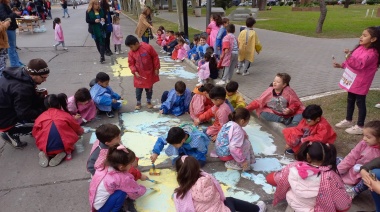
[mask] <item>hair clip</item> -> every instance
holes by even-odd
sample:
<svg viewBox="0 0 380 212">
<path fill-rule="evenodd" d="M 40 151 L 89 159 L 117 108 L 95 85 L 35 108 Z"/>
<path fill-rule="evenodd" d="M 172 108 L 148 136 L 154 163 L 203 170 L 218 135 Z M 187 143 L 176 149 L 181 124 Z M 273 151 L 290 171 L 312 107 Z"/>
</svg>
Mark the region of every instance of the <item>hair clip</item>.
<svg viewBox="0 0 380 212">
<path fill-rule="evenodd" d="M 184 164 L 185 159 L 189 156 L 188 155 L 183 155 L 181 158 L 181 160 Z"/>
<path fill-rule="evenodd" d="M 120 144 L 117 148 L 117 150 L 121 150 L 127 153 L 129 153 L 127 149 L 124 145 Z"/>
<path fill-rule="evenodd" d="M 309 142 L 307 146 L 311 146 L 312 144 L 312 142 Z"/>
</svg>

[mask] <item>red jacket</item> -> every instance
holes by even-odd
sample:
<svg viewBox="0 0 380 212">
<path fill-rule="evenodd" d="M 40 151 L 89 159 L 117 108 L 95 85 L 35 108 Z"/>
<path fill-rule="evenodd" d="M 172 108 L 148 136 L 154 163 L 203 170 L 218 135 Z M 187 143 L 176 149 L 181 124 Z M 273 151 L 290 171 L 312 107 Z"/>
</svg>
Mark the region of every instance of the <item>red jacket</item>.
<svg viewBox="0 0 380 212">
<path fill-rule="evenodd" d="M 74 145 L 78 140 L 79 135 L 83 134 L 84 130 L 83 129 L 70 114 L 62 110 L 53 108 L 49 108 L 48 110 L 44 112 L 36 119 L 32 132 L 32 134 L 35 138 L 38 149 L 46 153 L 47 155 L 46 149 L 48 142 L 49 133 L 50 133 L 53 122 L 54 123 L 58 131 L 60 137 L 64 146 L 64 152 L 72 152 L 74 149 Z"/>
<path fill-rule="evenodd" d="M 159 76 L 155 74 L 155 70 L 160 70 L 160 63 L 158 55 L 152 46 L 141 41 L 139 48 L 135 51 L 129 51 L 128 56 L 128 60 L 129 66 L 133 75 L 135 75 L 135 72 L 138 72 L 141 77 L 134 76 L 134 88 L 152 88 L 154 83 L 159 81 Z"/>
</svg>

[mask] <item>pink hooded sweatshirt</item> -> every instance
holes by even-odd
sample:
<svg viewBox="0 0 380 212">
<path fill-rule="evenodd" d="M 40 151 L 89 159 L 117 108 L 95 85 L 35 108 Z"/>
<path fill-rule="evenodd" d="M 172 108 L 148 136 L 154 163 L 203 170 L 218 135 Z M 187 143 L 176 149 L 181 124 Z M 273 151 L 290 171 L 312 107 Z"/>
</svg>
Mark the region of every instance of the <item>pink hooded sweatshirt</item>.
<svg viewBox="0 0 380 212">
<path fill-rule="evenodd" d="M 63 32 L 61 25 L 61 24 L 56 23 L 55 28 L 55 39 L 57 42 L 61 42 L 64 41 L 64 37 Z"/>
<path fill-rule="evenodd" d="M 202 65 L 199 64 L 198 73 L 198 75 L 199 79 L 204 80 L 210 77 L 210 75 L 209 62 L 206 62 Z"/>
<path fill-rule="evenodd" d="M 71 115 L 81 114 L 81 118 L 75 120 L 79 123 L 77 124 L 82 124 L 84 118 L 86 121 L 90 121 L 94 119 L 96 115 L 97 111 L 96 106 L 92 99 L 86 104 L 85 105 L 76 103 L 75 100 L 74 96 L 72 96 L 68 98 L 68 103 L 67 107 Z"/>
<path fill-rule="evenodd" d="M 218 181 L 211 175 L 207 173 L 202 171 L 201 174 L 202 175 L 192 187 L 185 195 L 182 199 L 177 197 L 177 193 L 174 193 L 174 201 L 177 212 L 206 212 L 204 211 L 211 212 L 230 212 L 230 209 L 226 206 L 224 204 L 225 197 Z"/>
<path fill-rule="evenodd" d="M 218 32 L 220 28 L 220 27 L 217 26 L 215 21 L 211 21 L 207 28 L 209 32 L 210 31 L 211 31 L 209 35 L 209 43 L 206 43 L 210 46 L 213 47 L 215 43 Z"/>
<path fill-rule="evenodd" d="M 338 170 L 344 183 L 350 185 L 355 185 L 360 181 L 361 177 L 360 172 L 355 172 L 354 169 L 355 164 L 359 164 L 363 165 L 378 157 L 380 157 L 380 149 L 379 145 L 372 146 L 368 146 L 368 144 L 364 141 L 360 141 L 351 151 L 338 165 Z"/>
<path fill-rule="evenodd" d="M 123 44 L 123 36 L 121 30 L 120 25 L 113 24 L 112 41 L 114 45 L 118 45 Z"/>
<path fill-rule="evenodd" d="M 187 53 L 190 49 L 189 45 L 185 43 L 185 44 L 181 46 L 178 50 L 178 52 L 177 59 L 182 60 L 188 57 L 188 54 Z"/>
</svg>

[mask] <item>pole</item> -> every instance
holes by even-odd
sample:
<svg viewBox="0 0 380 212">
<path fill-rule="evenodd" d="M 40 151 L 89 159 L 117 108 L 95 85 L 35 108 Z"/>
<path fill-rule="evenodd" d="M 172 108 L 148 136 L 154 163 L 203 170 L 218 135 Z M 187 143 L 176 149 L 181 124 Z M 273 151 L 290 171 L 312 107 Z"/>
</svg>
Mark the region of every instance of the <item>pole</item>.
<svg viewBox="0 0 380 212">
<path fill-rule="evenodd" d="M 183 16 L 184 32 L 187 37 L 189 37 L 188 30 L 188 15 L 187 4 L 187 0 L 183 0 Z"/>
<path fill-rule="evenodd" d="M 212 7 L 211 3 L 212 4 L 211 0 L 207 0 L 206 11 L 207 9 L 206 14 L 206 29 L 207 27 L 208 26 L 210 22 L 211 12 L 211 5 Z"/>
</svg>

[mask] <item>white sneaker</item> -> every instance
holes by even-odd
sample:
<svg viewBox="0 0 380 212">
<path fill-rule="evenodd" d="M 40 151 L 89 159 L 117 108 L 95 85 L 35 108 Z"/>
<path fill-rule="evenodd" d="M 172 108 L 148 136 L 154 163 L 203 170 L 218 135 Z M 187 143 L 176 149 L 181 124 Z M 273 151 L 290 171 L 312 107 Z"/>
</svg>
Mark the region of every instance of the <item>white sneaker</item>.
<svg viewBox="0 0 380 212">
<path fill-rule="evenodd" d="M 259 207 L 259 212 L 265 212 L 266 210 L 266 206 L 265 202 L 261 201 L 259 201 L 255 204 Z"/>
<path fill-rule="evenodd" d="M 69 49 L 65 47 L 62 49 L 67 50 Z"/>
<path fill-rule="evenodd" d="M 39 165 L 42 167 L 47 167 L 49 163 L 49 160 L 46 154 L 42 151 L 40 151 L 38 155 L 39 155 Z"/>
<path fill-rule="evenodd" d="M 53 46 L 55 50 L 56 51 L 57 51 L 57 47 L 58 46 L 54 45 Z"/>
<path fill-rule="evenodd" d="M 195 85 L 198 86 L 196 87 L 201 86 L 204 84 L 201 82 Z"/>
<path fill-rule="evenodd" d="M 251 74 L 247 71 L 243 73 L 242 76 L 245 76 Z"/>
<path fill-rule="evenodd" d="M 347 121 L 346 119 L 344 120 L 343 120 L 335 125 L 337 128 L 347 128 L 352 127 L 352 121 Z"/>
<path fill-rule="evenodd" d="M 159 52 L 164 53 L 167 51 L 162 50 Z"/>
<path fill-rule="evenodd" d="M 241 168 L 234 160 L 230 160 L 230 161 L 225 162 L 225 166 L 227 169 L 242 170 L 242 166 Z"/>
<path fill-rule="evenodd" d="M 175 61 L 179 63 L 180 62 L 182 62 L 182 60 L 178 59 Z"/>
<path fill-rule="evenodd" d="M 363 133 L 363 128 L 362 128 L 357 125 L 353 126 L 345 130 L 348 134 L 358 135 L 362 135 Z"/>
<path fill-rule="evenodd" d="M 240 69 L 236 69 L 236 71 L 234 71 L 238 74 L 242 74 L 240 72 Z"/>
<path fill-rule="evenodd" d="M 379 103 L 375 105 L 375 107 L 380 109 L 380 103 Z"/>
<path fill-rule="evenodd" d="M 217 81 L 216 85 L 225 85 L 226 83 L 226 82 L 222 80 L 218 82 Z"/>
<path fill-rule="evenodd" d="M 117 55 L 120 53 L 117 51 L 114 53 Z"/>
<path fill-rule="evenodd" d="M 62 160 L 66 157 L 66 153 L 64 152 L 60 152 L 62 153 L 59 153 L 49 161 L 49 166 L 53 166 L 52 167 L 56 166 L 61 163 Z"/>
</svg>

